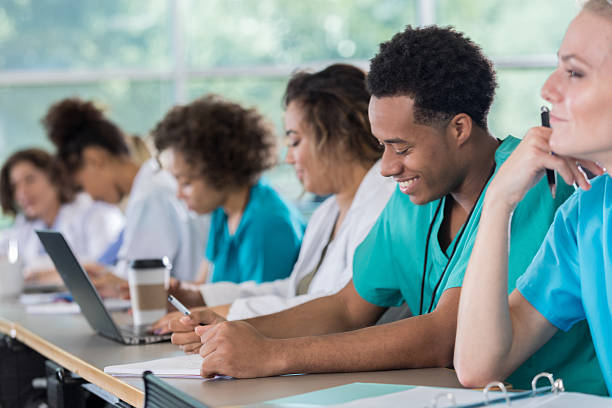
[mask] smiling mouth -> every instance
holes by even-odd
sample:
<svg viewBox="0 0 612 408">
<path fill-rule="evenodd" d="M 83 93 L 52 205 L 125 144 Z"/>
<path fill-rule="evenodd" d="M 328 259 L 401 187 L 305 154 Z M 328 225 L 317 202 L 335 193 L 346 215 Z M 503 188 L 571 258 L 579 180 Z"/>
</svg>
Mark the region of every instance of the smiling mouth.
<svg viewBox="0 0 612 408">
<path fill-rule="evenodd" d="M 416 176 L 409 179 L 399 182 L 399 185 L 402 190 L 404 190 L 410 188 L 419 178 L 419 176 Z"/>
</svg>

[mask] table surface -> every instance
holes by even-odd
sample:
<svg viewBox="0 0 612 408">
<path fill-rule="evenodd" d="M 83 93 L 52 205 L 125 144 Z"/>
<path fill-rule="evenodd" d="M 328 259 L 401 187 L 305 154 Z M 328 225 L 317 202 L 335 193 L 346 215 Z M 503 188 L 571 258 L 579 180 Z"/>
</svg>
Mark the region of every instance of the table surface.
<svg viewBox="0 0 612 408">
<path fill-rule="evenodd" d="M 102 372 L 105 366 L 129 363 L 182 355 L 179 349 L 169 343 L 131 346 L 121 344 L 96 334 L 80 314 L 73 315 L 27 314 L 24 307 L 15 303 L 0 303 L 0 332 L 14 337 L 46 357 L 132 405 L 142 407 L 144 400 L 143 381 L 138 378 L 115 378 Z M 168 383 L 210 406 L 231 406 L 255 403 L 355 382 L 362 382 L 461 387 L 453 370 L 439 368 L 369 372 L 317 374 L 284 376 L 252 379 L 203 381 L 199 379 L 165 379 Z M 116 320 L 130 319 L 126 314 L 114 314 Z"/>
</svg>

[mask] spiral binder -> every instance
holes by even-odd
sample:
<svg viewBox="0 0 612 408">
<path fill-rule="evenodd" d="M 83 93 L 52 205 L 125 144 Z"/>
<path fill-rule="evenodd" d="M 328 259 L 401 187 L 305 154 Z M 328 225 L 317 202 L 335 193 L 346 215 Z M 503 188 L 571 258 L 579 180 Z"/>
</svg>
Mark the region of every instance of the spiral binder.
<svg viewBox="0 0 612 408">
<path fill-rule="evenodd" d="M 547 393 L 552 393 L 556 395 L 565 391 L 562 379 L 554 379 L 553 375 L 547 372 L 543 372 L 536 375 L 533 379 L 531 385 L 532 389 L 528 391 L 513 393 L 508 393 L 506 387 L 502 382 L 496 381 L 487 384 L 483 391 L 483 401 L 481 402 L 458 405 L 452 392 L 445 392 L 437 394 L 432 400 L 429 408 L 439 408 L 440 406 L 456 408 L 474 408 L 499 404 L 505 404 L 505 406 L 510 407 L 512 401 L 540 396 Z M 543 378 L 549 379 L 550 385 L 537 387 L 537 382 Z M 493 388 L 499 388 L 502 394 L 491 398 L 490 393 Z M 445 405 L 437 405 L 442 403 Z"/>
</svg>

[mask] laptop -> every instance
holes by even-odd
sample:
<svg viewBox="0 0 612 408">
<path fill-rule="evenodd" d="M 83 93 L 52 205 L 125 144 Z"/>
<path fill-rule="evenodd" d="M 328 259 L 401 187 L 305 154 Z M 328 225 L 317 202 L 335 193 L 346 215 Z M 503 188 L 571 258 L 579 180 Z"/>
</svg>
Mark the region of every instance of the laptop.
<svg viewBox="0 0 612 408">
<path fill-rule="evenodd" d="M 170 334 L 160 335 L 154 335 L 150 326 L 136 326 L 130 325 L 122 326 L 115 323 L 85 271 L 78 261 L 70 247 L 60 232 L 44 230 L 36 230 L 38 236 L 75 301 L 79 304 L 82 312 L 89 324 L 98 334 L 124 344 L 146 344 L 170 340 Z"/>
</svg>

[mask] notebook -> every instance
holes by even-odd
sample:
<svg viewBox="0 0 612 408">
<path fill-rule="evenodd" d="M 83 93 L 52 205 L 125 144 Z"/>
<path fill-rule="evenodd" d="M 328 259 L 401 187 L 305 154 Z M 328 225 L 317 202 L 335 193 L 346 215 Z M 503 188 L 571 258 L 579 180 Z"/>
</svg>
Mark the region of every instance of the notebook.
<svg viewBox="0 0 612 408">
<path fill-rule="evenodd" d="M 141 377 L 144 371 L 150 371 L 155 375 L 162 378 L 197 378 L 204 380 L 200 375 L 200 369 L 203 358 L 198 354 L 189 354 L 147 361 L 127 364 L 108 366 L 104 368 L 104 372 L 115 377 Z M 219 376 L 214 379 L 224 378 L 228 379 L 232 377 Z"/>
</svg>

